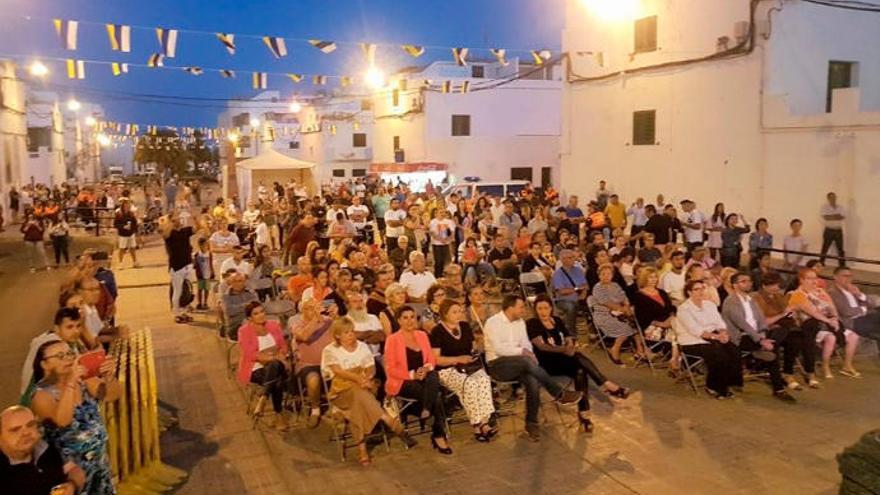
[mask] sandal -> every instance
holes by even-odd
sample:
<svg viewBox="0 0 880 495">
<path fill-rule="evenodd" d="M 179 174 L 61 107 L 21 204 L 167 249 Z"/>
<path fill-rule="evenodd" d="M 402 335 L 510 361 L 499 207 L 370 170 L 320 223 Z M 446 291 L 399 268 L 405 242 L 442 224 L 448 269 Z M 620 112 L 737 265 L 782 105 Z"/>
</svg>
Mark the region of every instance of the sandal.
<svg viewBox="0 0 880 495">
<path fill-rule="evenodd" d="M 618 386 L 617 390 L 611 391 L 606 391 L 607 394 L 621 399 L 627 399 L 631 392 L 629 388 L 621 386 Z"/>
<path fill-rule="evenodd" d="M 368 455 L 365 457 L 361 457 L 359 458 L 359 462 L 362 467 L 369 467 L 372 465 L 372 461 L 371 457 Z"/>
<path fill-rule="evenodd" d="M 842 369 L 838 371 L 843 375 L 853 378 L 862 378 L 862 374 L 856 370 L 852 370 Z"/>
</svg>

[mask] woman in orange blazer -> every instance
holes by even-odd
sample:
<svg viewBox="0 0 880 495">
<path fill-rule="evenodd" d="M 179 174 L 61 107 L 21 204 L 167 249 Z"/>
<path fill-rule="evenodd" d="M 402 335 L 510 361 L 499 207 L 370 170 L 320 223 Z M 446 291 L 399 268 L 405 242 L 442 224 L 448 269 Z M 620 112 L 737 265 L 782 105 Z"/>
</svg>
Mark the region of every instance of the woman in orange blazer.
<svg viewBox="0 0 880 495">
<path fill-rule="evenodd" d="M 422 408 L 421 419 L 433 416 L 432 433 L 432 447 L 442 454 L 451 454 L 452 450 L 448 444 L 445 433 L 446 415 L 442 404 L 441 387 L 436 368 L 436 360 L 427 334 L 419 329 L 415 310 L 411 306 L 405 305 L 397 310 L 395 316 L 400 326 L 399 330 L 386 338 L 384 360 L 386 376 L 385 390 L 388 395 L 417 400 Z"/>
</svg>

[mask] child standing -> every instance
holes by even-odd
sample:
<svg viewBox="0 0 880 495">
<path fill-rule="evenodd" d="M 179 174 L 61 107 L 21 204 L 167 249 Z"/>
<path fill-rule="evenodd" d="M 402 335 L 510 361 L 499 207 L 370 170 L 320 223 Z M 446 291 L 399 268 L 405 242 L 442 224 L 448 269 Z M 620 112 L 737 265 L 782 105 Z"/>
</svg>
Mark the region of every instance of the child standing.
<svg viewBox="0 0 880 495">
<path fill-rule="evenodd" d="M 197 280 L 197 287 L 198 297 L 196 309 L 201 310 L 208 310 L 207 304 L 209 291 L 211 286 L 211 282 L 214 278 L 213 265 L 213 257 L 209 247 L 208 240 L 203 237 L 198 239 L 198 245 L 193 262 L 195 269 Z"/>
</svg>

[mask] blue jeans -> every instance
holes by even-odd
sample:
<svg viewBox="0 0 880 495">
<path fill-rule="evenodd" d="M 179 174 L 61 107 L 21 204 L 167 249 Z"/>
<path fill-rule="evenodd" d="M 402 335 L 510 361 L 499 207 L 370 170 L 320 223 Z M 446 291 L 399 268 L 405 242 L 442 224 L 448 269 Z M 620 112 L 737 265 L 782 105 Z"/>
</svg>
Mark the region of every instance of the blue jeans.
<svg viewBox="0 0 880 495">
<path fill-rule="evenodd" d="M 538 414 L 540 406 L 540 389 L 542 385 L 553 397 L 557 397 L 563 392 L 563 388 L 542 368 L 532 359 L 526 356 L 503 356 L 488 363 L 489 374 L 494 379 L 502 381 L 519 381 L 526 390 L 526 422 L 530 425 L 534 426 L 538 424 Z"/>
<path fill-rule="evenodd" d="M 576 325 L 576 320 L 578 304 L 578 300 L 556 300 L 555 302 L 557 311 L 560 317 L 563 321 L 570 336 L 574 336 L 577 334 Z"/>
</svg>

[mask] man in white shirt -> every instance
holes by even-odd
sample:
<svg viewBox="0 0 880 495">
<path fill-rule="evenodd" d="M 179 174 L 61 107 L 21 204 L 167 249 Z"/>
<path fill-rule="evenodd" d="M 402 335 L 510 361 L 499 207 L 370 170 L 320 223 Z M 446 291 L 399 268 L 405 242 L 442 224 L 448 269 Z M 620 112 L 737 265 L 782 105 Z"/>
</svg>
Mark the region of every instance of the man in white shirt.
<svg viewBox="0 0 880 495">
<path fill-rule="evenodd" d="M 381 343 L 384 342 L 386 336 L 380 321 L 377 316 L 367 312 L 366 307 L 366 298 L 362 292 L 355 290 L 350 290 L 345 294 L 348 311 L 347 316 L 351 318 L 354 323 L 356 333 L 359 340 L 364 342 L 368 345 L 376 360 L 378 373 L 381 362 Z"/>
<path fill-rule="evenodd" d="M 399 199 L 393 198 L 390 202 L 390 208 L 386 211 L 384 216 L 386 228 L 386 248 L 389 253 L 397 246 L 397 238 L 405 235 L 404 222 L 408 213 L 401 208 Z"/>
<path fill-rule="evenodd" d="M 631 232 L 631 235 L 634 236 L 641 232 L 648 220 L 648 218 L 645 212 L 644 198 L 639 197 L 627 210 L 627 215 L 633 217 Z"/>
<path fill-rule="evenodd" d="M 260 216 L 260 210 L 257 209 L 255 203 L 252 202 L 247 205 L 247 209 L 242 215 L 242 221 L 248 229 L 252 229 L 256 226 L 258 217 Z"/>
<path fill-rule="evenodd" d="M 827 253 L 833 243 L 840 258 L 844 257 L 843 222 L 846 219 L 844 207 L 838 205 L 835 192 L 828 192 L 827 197 L 828 203 L 822 206 L 820 212 L 824 225 L 822 246 L 820 253 L 820 261 L 824 266 Z M 842 267 L 846 265 L 844 260 L 838 260 L 838 265 Z"/>
<path fill-rule="evenodd" d="M 352 203 L 346 210 L 348 217 L 354 225 L 357 230 L 361 231 L 365 228 L 369 214 L 369 208 L 365 205 L 363 205 L 361 196 L 354 196 L 352 199 Z"/>
<path fill-rule="evenodd" d="M 538 424 L 538 414 L 540 407 L 540 387 L 544 388 L 562 404 L 574 404 L 581 398 L 579 393 L 563 389 L 538 363 L 528 336 L 523 318 L 525 305 L 521 295 L 506 295 L 502 302 L 502 311 L 488 319 L 484 326 L 485 350 L 489 373 L 492 378 L 499 381 L 519 381 L 526 390 L 526 430 L 524 437 L 533 442 L 540 440 Z"/>
<path fill-rule="evenodd" d="M 841 324 L 845 329 L 854 332 L 858 335 L 880 341 L 880 313 L 872 300 L 859 289 L 853 282 L 852 272 L 847 267 L 837 267 L 834 272 L 834 283 L 828 288 L 828 292 L 837 310 Z"/>
<path fill-rule="evenodd" d="M 409 256 L 410 268 L 402 273 L 398 282 L 405 287 L 407 291 L 407 298 L 410 303 L 424 303 L 427 291 L 430 287 L 436 283 L 436 278 L 433 274 L 426 270 L 426 261 L 423 253 L 419 251 L 412 251 Z"/>
<path fill-rule="evenodd" d="M 245 249 L 239 246 L 233 247 L 232 257 L 228 258 L 221 264 L 219 273 L 226 273 L 229 269 L 234 269 L 239 273 L 244 274 L 249 280 L 253 272 L 253 267 L 248 261 L 244 260 Z"/>
<path fill-rule="evenodd" d="M 492 199 L 493 203 L 490 207 L 491 216 L 492 214 L 493 223 L 496 227 L 500 227 L 500 217 L 504 214 L 505 208 L 501 197 L 493 197 Z"/>
<path fill-rule="evenodd" d="M 683 212 L 679 219 L 684 229 L 684 237 L 688 252 L 691 253 L 695 248 L 703 245 L 704 241 L 704 231 L 705 223 L 707 219 L 703 213 L 696 209 L 696 203 L 687 199 L 680 202 Z"/>
<path fill-rule="evenodd" d="M 685 298 L 684 293 L 684 289 L 686 281 L 685 260 L 685 255 L 682 251 L 677 251 L 672 254 L 670 259 L 671 269 L 663 274 L 659 282 L 659 288 L 665 291 L 675 306 L 678 306 L 684 302 Z"/>
</svg>

